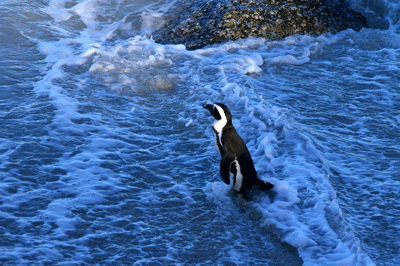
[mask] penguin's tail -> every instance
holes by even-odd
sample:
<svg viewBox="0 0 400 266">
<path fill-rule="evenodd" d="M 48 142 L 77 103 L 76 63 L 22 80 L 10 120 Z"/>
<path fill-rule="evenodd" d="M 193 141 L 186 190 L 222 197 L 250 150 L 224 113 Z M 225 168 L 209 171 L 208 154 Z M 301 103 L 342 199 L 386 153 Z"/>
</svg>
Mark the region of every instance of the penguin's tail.
<svg viewBox="0 0 400 266">
<path fill-rule="evenodd" d="M 268 182 L 260 180 L 261 181 L 260 184 L 259 189 L 262 191 L 264 191 L 272 189 L 274 186 L 274 185 Z"/>
</svg>

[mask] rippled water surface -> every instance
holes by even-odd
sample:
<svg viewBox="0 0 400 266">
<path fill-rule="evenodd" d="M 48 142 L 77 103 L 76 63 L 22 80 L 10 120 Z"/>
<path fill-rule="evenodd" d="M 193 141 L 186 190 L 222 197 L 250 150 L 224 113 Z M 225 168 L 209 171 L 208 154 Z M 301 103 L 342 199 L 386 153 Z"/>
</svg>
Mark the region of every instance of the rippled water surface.
<svg viewBox="0 0 400 266">
<path fill-rule="evenodd" d="M 377 5 L 364 1 L 353 1 L 376 28 L 312 36 L 294 36 L 275 42 L 252 38 L 219 44 L 188 52 L 183 45 L 161 45 L 153 42 L 150 33 L 161 25 L 164 13 L 174 1 L 108 1 L 92 0 L 74 1 L 52 0 L 34 2 L 20 1 L 4 1 L 0 3 L 0 180 L 0 261 L 2 265 L 344 265 L 396 265 L 400 263 L 399 249 L 400 133 L 400 68 L 399 3 L 386 1 Z M 261 194 L 248 203 L 237 197 L 219 176 L 219 160 L 213 144 L 212 119 L 201 104 L 223 102 L 230 107 L 235 127 L 247 144 L 260 177 L 276 185 L 271 193 Z"/>
</svg>

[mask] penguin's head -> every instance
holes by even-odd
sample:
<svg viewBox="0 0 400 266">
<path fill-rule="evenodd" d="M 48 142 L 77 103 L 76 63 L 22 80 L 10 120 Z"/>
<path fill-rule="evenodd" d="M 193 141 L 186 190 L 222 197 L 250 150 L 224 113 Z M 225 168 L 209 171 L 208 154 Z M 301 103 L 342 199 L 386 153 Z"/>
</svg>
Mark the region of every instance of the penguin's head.
<svg viewBox="0 0 400 266">
<path fill-rule="evenodd" d="M 203 107 L 204 108 L 210 111 L 211 115 L 218 121 L 222 121 L 226 122 L 223 124 L 231 124 L 232 122 L 232 118 L 231 113 L 228 107 L 225 105 L 221 103 L 216 103 L 214 104 L 204 104 Z"/>
</svg>

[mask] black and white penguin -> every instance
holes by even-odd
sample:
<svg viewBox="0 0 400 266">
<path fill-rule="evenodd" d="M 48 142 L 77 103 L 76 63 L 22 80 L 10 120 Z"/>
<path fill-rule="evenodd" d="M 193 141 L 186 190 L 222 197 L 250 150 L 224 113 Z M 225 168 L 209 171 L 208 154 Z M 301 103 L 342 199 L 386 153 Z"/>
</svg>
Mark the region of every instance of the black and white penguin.
<svg viewBox="0 0 400 266">
<path fill-rule="evenodd" d="M 216 103 L 214 104 L 204 104 L 203 108 L 209 110 L 212 116 L 217 120 L 212 127 L 215 134 L 215 141 L 217 150 L 219 153 L 221 158 L 220 165 L 220 174 L 224 182 L 229 185 L 232 179 L 234 189 L 248 199 L 247 191 L 254 189 L 258 189 L 264 191 L 273 188 L 273 185 L 258 178 L 253 161 L 246 145 L 232 124 L 232 118 L 231 113 L 228 107 L 221 103 Z"/>
</svg>

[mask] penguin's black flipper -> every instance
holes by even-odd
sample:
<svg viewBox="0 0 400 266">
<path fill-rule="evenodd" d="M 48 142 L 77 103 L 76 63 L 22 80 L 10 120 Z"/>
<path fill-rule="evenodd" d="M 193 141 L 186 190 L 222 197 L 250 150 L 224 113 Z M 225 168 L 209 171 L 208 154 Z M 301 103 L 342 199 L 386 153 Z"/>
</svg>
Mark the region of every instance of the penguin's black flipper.
<svg viewBox="0 0 400 266">
<path fill-rule="evenodd" d="M 272 189 L 274 186 L 274 185 L 268 182 L 260 180 L 260 185 L 259 189 L 262 191 L 264 191 Z"/>
<path fill-rule="evenodd" d="M 220 173 L 221 177 L 224 182 L 225 183 L 229 185 L 230 183 L 230 170 L 232 162 L 235 160 L 235 156 L 234 153 L 226 151 L 223 155 L 220 162 Z"/>
</svg>

